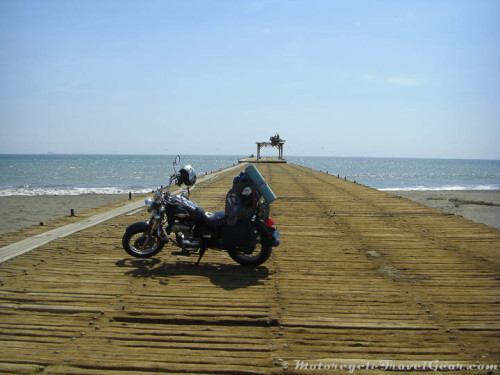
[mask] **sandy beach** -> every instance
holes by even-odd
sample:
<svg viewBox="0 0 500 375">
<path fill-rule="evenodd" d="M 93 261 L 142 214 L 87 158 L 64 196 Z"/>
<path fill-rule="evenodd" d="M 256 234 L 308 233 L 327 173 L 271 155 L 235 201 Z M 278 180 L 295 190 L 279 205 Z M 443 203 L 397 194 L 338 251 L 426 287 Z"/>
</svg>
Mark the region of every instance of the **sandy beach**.
<svg viewBox="0 0 500 375">
<path fill-rule="evenodd" d="M 16 196 L 0 197 L 0 235 L 15 230 L 34 225 L 40 225 L 40 222 L 44 222 L 48 220 L 70 215 L 71 209 L 74 209 L 76 215 L 80 212 L 85 210 L 102 206 L 112 202 L 123 200 L 128 200 L 128 194 L 85 194 L 87 195 L 61 196 L 49 196 L 45 195 L 37 196 Z"/>
<path fill-rule="evenodd" d="M 113 195 L 109 194 L 89 194 L 85 195 L 65 196 L 18 196 L 0 197 L 0 235 L 18 229 L 38 224 L 48 220 L 70 215 L 70 210 L 74 209 L 76 213 L 85 210 L 121 200 L 128 200 L 128 195 L 124 194 Z M 389 193 L 415 201 L 425 205 L 458 215 L 466 218 L 495 228 L 500 229 L 500 190 L 489 191 L 398 191 Z"/>
</svg>

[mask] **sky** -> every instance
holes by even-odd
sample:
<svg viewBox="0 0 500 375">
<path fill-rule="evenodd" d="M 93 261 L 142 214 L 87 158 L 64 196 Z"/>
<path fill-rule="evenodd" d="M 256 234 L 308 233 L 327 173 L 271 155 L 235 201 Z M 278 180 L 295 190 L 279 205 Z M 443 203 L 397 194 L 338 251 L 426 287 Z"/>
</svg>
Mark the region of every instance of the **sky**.
<svg viewBox="0 0 500 375">
<path fill-rule="evenodd" d="M 500 159 L 500 0 L 386 0 L 382 1 L 286 0 L 0 0 L 0 153 L 179 154 L 255 155 L 257 141 L 266 141 L 277 132 L 285 141 L 284 156 L 341 156 Z M 278 156 L 276 148 L 263 150 L 263 155 Z"/>
</svg>

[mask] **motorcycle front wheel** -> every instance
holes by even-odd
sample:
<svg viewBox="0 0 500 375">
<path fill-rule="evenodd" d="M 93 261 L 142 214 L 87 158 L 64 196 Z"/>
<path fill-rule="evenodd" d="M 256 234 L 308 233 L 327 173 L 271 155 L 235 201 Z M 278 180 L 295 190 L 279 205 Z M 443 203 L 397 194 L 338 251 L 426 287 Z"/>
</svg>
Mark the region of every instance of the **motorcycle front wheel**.
<svg viewBox="0 0 500 375">
<path fill-rule="evenodd" d="M 228 253 L 232 259 L 241 265 L 248 266 L 257 266 L 263 264 L 270 257 L 272 249 L 272 244 L 265 242 L 261 243 L 259 242 L 256 247 L 254 251 L 250 254 L 246 254 L 245 252 L 237 250 L 228 250 Z"/>
<path fill-rule="evenodd" d="M 122 245 L 125 251 L 130 255 L 139 258 L 146 258 L 154 256 L 162 250 L 164 244 L 158 237 L 149 235 L 149 225 L 138 225 L 127 230 L 122 239 Z"/>
</svg>

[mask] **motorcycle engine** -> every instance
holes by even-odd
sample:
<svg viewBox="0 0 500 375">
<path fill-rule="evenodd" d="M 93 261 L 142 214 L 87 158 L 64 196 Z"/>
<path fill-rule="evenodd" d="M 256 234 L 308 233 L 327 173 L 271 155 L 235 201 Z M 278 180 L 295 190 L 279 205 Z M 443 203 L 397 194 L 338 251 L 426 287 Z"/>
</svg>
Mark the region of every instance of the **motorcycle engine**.
<svg viewBox="0 0 500 375">
<path fill-rule="evenodd" d="M 189 225 L 182 223 L 176 223 L 172 225 L 171 230 L 176 234 L 181 233 L 192 238 L 192 236 L 193 236 L 191 227 Z"/>
<path fill-rule="evenodd" d="M 183 223 L 174 223 L 171 228 L 171 230 L 176 236 L 177 243 L 183 248 L 196 248 L 200 246 L 200 242 L 194 240 L 193 228 L 187 224 Z"/>
</svg>

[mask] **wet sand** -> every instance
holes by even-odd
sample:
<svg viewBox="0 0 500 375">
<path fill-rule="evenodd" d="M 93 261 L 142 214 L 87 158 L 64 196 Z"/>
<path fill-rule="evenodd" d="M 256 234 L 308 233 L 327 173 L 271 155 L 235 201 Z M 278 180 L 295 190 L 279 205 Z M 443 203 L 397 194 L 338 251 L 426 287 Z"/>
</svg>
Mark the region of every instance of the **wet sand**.
<svg viewBox="0 0 500 375">
<path fill-rule="evenodd" d="M 111 195 L 107 194 L 89 194 L 87 195 L 65 196 L 20 196 L 0 197 L 0 234 L 6 233 L 53 219 L 70 215 L 70 210 L 74 209 L 75 213 L 121 200 L 128 201 L 128 195 L 124 194 Z M 399 196 L 451 213 L 462 216 L 466 218 L 495 228 L 500 229 L 500 190 L 493 191 L 399 191 L 390 193 Z"/>
</svg>

